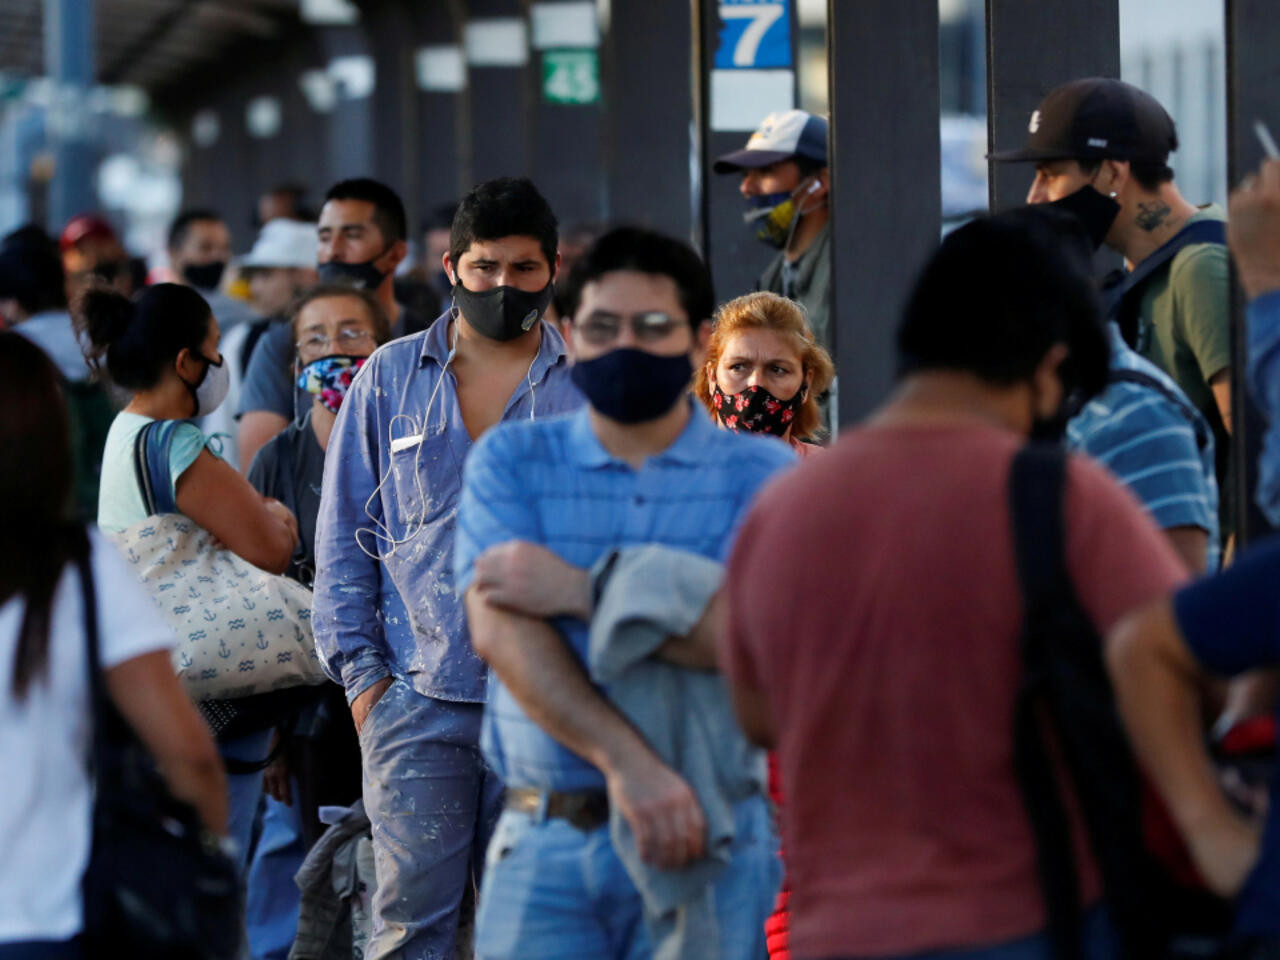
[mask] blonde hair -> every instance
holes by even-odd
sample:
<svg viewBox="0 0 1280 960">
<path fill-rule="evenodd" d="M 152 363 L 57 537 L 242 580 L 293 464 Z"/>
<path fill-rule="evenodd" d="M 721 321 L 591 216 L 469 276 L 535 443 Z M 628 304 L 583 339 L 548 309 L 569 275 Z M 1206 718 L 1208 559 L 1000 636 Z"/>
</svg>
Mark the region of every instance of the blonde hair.
<svg viewBox="0 0 1280 960">
<path fill-rule="evenodd" d="M 788 299 L 774 293 L 756 292 L 736 298 L 724 304 L 717 310 L 706 363 L 695 372 L 694 393 L 714 416 L 713 389 L 708 371 L 715 370 L 726 345 L 733 335 L 745 329 L 766 329 L 774 331 L 790 339 L 800 360 L 808 390 L 790 431 L 794 440 L 809 440 L 817 438 L 821 431 L 821 412 L 817 399 L 829 389 L 834 376 L 834 366 L 830 355 L 816 340 L 803 307 Z"/>
</svg>

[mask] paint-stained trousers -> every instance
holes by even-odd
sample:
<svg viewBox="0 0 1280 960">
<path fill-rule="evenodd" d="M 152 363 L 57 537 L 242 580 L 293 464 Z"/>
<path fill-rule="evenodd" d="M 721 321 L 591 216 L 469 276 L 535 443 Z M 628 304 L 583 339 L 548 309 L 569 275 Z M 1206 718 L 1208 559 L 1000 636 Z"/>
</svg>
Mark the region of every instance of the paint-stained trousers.
<svg viewBox="0 0 1280 960">
<path fill-rule="evenodd" d="M 501 784 L 486 766 L 478 746 L 484 704 L 457 703 L 425 697 L 397 678 L 368 714 L 359 736 L 363 759 L 363 795 L 372 830 L 378 888 L 373 898 L 374 926 L 365 954 L 366 960 L 453 960 L 460 906 L 467 886 L 479 883 L 486 848 L 501 809 Z"/>
</svg>

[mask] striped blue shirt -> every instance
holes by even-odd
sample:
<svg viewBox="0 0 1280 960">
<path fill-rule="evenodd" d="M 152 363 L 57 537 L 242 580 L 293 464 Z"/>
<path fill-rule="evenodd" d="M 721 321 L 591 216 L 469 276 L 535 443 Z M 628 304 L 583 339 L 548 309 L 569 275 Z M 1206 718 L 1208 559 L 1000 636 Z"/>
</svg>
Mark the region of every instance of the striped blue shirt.
<svg viewBox="0 0 1280 960">
<path fill-rule="evenodd" d="M 540 543 L 574 566 L 588 568 L 612 549 L 657 543 L 722 561 L 753 497 L 766 480 L 795 460 L 788 446 L 772 438 L 719 430 L 698 404 L 691 404 L 691 421 L 672 445 L 636 469 L 609 454 L 594 435 L 586 408 L 569 416 L 544 421 L 501 424 L 481 439 L 466 464 L 455 542 L 455 583 L 460 594 L 472 583 L 475 559 L 490 546 L 517 539 Z M 536 726 L 496 677 L 492 677 L 481 742 L 488 760 L 508 785 L 553 790 L 604 789 L 603 775 Z M 589 626 L 581 620 L 562 618 L 552 621 L 584 663 Z"/>
<path fill-rule="evenodd" d="M 1125 345 L 1116 323 L 1110 323 L 1112 383 L 1068 423 L 1067 439 L 1070 449 L 1088 454 L 1105 465 L 1135 495 L 1162 529 L 1187 526 L 1200 528 L 1208 532 L 1208 570 L 1217 569 L 1219 552 L 1218 491 L 1215 477 L 1213 437 L 1207 423 L 1169 376 Z M 1114 379 L 1127 370 L 1160 383 L 1168 394 L 1146 384 Z"/>
</svg>

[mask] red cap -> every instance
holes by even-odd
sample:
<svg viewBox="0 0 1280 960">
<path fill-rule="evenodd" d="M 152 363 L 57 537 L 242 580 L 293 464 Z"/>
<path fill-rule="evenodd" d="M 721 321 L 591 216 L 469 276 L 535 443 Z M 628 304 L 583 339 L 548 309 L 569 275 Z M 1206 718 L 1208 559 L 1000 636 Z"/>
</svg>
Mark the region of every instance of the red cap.
<svg viewBox="0 0 1280 960">
<path fill-rule="evenodd" d="M 74 217 L 67 223 L 60 237 L 59 244 L 61 251 L 65 252 L 73 247 L 80 241 L 87 238 L 95 238 L 111 240 L 117 240 L 116 233 L 109 223 L 101 217 L 91 214 L 82 214 Z"/>
</svg>

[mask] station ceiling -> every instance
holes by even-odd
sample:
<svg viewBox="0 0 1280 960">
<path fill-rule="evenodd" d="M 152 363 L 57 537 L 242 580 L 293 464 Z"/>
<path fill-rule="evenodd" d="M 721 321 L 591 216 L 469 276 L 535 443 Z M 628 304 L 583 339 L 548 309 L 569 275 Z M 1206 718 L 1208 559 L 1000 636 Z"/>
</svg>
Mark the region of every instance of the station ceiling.
<svg viewBox="0 0 1280 960">
<path fill-rule="evenodd" d="M 135 84 L 155 93 L 179 85 L 186 76 L 227 56 L 240 44 L 283 37 L 300 26 L 297 0 L 81 0 L 92 3 L 96 37 L 97 77 L 104 84 Z M 45 73 L 43 27 L 45 0 L 3 0 L 0 4 L 0 71 L 35 77 Z"/>
</svg>

